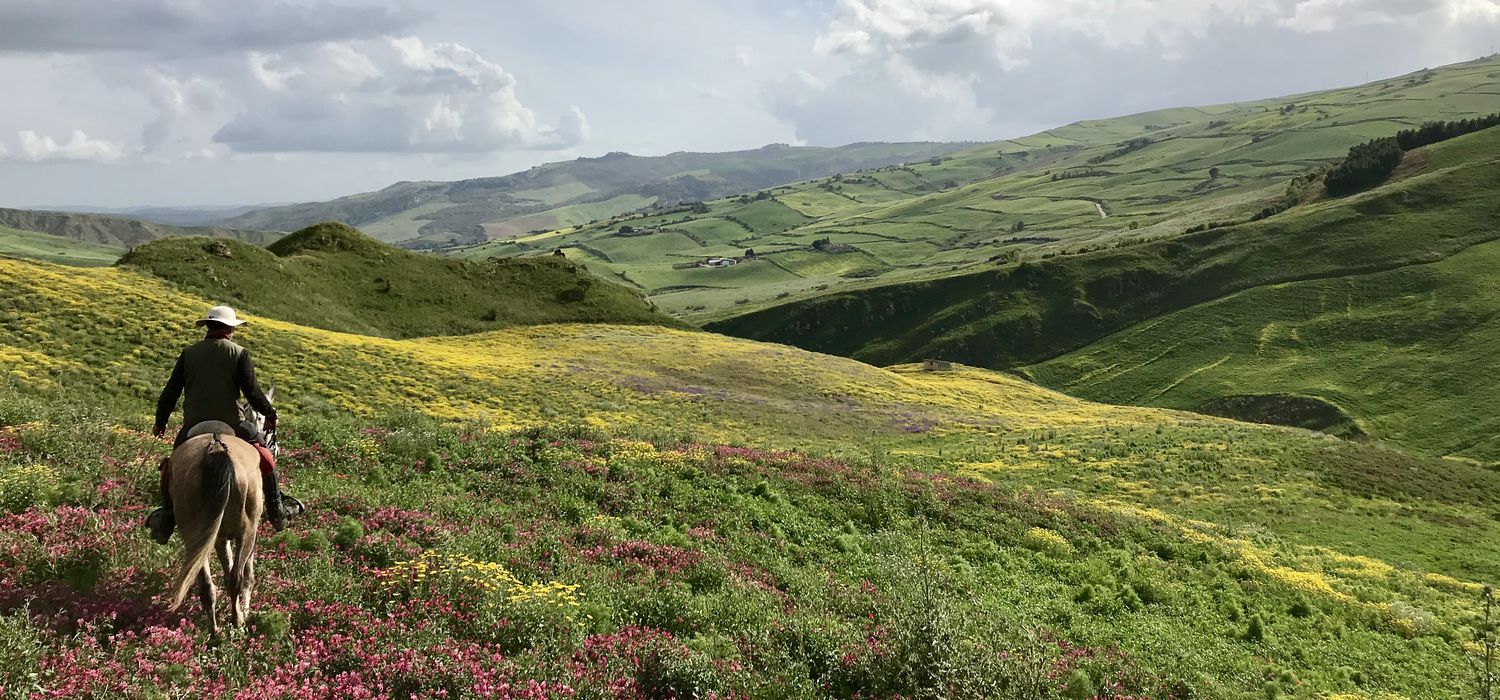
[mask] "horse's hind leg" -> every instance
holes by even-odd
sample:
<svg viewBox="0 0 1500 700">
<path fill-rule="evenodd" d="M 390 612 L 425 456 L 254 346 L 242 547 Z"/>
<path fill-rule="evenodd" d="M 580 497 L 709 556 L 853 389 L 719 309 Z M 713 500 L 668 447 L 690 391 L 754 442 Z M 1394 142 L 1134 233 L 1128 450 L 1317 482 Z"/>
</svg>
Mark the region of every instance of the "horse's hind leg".
<svg viewBox="0 0 1500 700">
<path fill-rule="evenodd" d="M 215 592 L 208 563 L 205 563 L 199 571 L 198 578 L 198 590 L 202 606 L 207 619 L 211 635 L 217 637 L 219 630 L 215 608 Z"/>
<path fill-rule="evenodd" d="M 226 589 L 232 592 L 238 589 L 235 580 L 235 571 L 234 566 L 235 556 L 232 547 L 232 540 L 225 538 L 218 541 L 216 548 L 219 562 L 226 579 L 225 583 Z"/>
<path fill-rule="evenodd" d="M 254 563 L 257 532 L 256 528 L 245 528 L 236 544 L 235 560 L 238 570 L 233 579 L 233 613 L 235 626 L 245 626 L 248 617 L 254 578 Z"/>
</svg>

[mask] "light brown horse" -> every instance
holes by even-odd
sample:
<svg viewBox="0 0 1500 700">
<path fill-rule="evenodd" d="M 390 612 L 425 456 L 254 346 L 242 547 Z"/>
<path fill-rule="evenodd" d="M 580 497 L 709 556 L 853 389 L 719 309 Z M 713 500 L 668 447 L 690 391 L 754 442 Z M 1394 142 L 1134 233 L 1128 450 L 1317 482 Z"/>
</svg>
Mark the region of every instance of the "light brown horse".
<svg viewBox="0 0 1500 700">
<path fill-rule="evenodd" d="M 209 564 L 210 554 L 216 549 L 231 600 L 233 625 L 243 628 L 248 615 L 253 583 L 256 535 L 264 508 L 259 453 L 250 443 L 236 436 L 233 427 L 218 421 L 209 421 L 194 427 L 189 438 L 172 452 L 170 490 L 180 533 L 185 546 L 171 608 L 179 608 L 195 581 L 211 632 L 216 636 L 220 630 L 215 612 L 215 591 Z"/>
</svg>

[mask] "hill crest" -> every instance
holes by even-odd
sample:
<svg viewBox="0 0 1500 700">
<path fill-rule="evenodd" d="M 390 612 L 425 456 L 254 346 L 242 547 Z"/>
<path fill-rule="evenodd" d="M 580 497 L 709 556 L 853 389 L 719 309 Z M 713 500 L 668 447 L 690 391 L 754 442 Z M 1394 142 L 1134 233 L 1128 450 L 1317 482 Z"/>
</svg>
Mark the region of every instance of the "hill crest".
<svg viewBox="0 0 1500 700">
<path fill-rule="evenodd" d="M 135 248 L 117 264 L 160 278 L 179 287 L 263 315 L 330 330 L 398 338 L 472 333 L 518 325 L 569 322 L 647 323 L 681 328 L 681 323 L 659 313 L 635 292 L 593 277 L 583 267 L 556 256 L 530 260 L 476 262 L 445 260 L 413 253 L 377 241 L 344 224 L 324 222 L 293 233 L 264 249 L 237 241 L 197 238 L 166 239 Z"/>
<path fill-rule="evenodd" d="M 583 223 L 654 205 L 669 206 L 686 201 L 709 199 L 872 166 L 929 158 L 963 148 L 964 144 L 928 143 L 862 143 L 833 148 L 781 146 L 721 153 L 677 152 L 661 156 L 636 156 L 620 152 L 546 164 L 511 174 L 454 181 L 401 181 L 376 191 L 331 200 L 253 210 L 225 221 L 226 225 L 290 231 L 328 219 L 358 226 L 378 239 L 417 249 L 516 237 L 536 231 Z"/>
</svg>

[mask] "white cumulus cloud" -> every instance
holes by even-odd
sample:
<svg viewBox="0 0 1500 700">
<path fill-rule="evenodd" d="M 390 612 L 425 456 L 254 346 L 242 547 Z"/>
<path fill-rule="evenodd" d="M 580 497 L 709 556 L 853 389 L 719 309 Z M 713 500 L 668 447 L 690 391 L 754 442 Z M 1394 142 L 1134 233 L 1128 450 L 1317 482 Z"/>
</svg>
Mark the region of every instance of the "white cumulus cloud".
<svg viewBox="0 0 1500 700">
<path fill-rule="evenodd" d="M 1296 91 L 1285 86 L 1287 76 L 1302 77 L 1338 63 L 1327 58 L 1367 53 L 1372 45 L 1398 44 L 1378 57 L 1382 60 L 1406 51 L 1449 52 L 1461 42 L 1474 52 L 1449 59 L 1472 58 L 1484 49 L 1474 28 L 1500 23 L 1500 0 L 1006 0 L 839 0 L 812 45 L 820 64 L 767 87 L 768 108 L 811 143 L 828 144 L 841 129 L 846 139 L 953 138 L 996 136 L 995 132 L 1047 126 L 1084 116 L 1104 116 L 1169 105 L 1184 85 L 1223 85 L 1224 98 L 1240 99 Z M 1230 93 L 1260 83 L 1279 85 L 1264 95 Z M 1250 78 L 1226 85 L 1221 78 L 1227 69 Z M 1078 114 L 1088 104 L 1098 112 Z"/>
<path fill-rule="evenodd" d="M 365 41 L 327 43 L 317 46 L 248 55 L 240 75 L 230 77 L 232 94 L 243 107 L 212 139 L 239 152 L 484 152 L 505 149 L 557 149 L 575 145 L 588 137 L 587 119 L 576 107 L 550 124 L 521 102 L 516 93 L 517 78 L 473 50 L 454 43 L 429 44 L 414 36 Z"/>
<path fill-rule="evenodd" d="M 82 130 L 74 130 L 67 141 L 59 142 L 50 136 L 40 135 L 31 130 L 24 130 L 17 133 L 19 148 L 14 158 L 21 161 L 32 163 L 86 162 L 111 163 L 122 159 L 126 152 L 123 144 L 90 137 Z M 0 146 L 0 155 L 4 155 L 4 149 Z"/>
</svg>

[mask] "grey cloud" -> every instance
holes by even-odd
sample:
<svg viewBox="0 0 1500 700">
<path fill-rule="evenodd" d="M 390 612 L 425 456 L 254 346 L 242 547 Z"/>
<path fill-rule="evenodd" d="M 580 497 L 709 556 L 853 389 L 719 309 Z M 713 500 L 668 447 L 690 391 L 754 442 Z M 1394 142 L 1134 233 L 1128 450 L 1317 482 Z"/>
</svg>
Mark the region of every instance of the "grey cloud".
<svg viewBox="0 0 1500 700">
<path fill-rule="evenodd" d="M 325 2 L 295 3 L 280 1 L 244 0 L 8 0 L 0 3 L 0 53 L 68 53 L 133 52 L 174 55 L 263 50 L 317 42 L 359 39 L 395 34 L 411 28 L 424 17 L 417 12 L 368 6 L 346 6 Z"/>
</svg>

